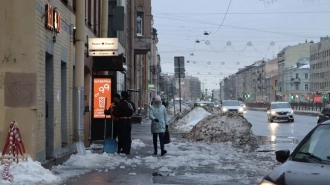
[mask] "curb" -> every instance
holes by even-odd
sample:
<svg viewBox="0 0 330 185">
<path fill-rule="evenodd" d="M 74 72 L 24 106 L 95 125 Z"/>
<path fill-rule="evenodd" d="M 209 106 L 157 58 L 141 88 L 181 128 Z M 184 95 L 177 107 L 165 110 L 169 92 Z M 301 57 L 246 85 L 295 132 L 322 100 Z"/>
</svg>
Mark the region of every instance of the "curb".
<svg viewBox="0 0 330 185">
<path fill-rule="evenodd" d="M 319 113 L 309 112 L 301 112 L 298 110 L 294 110 L 294 114 L 301 115 L 313 116 L 317 116 Z M 265 112 L 268 110 L 264 109 L 250 108 L 246 108 L 249 110 L 258 111 Z"/>
</svg>

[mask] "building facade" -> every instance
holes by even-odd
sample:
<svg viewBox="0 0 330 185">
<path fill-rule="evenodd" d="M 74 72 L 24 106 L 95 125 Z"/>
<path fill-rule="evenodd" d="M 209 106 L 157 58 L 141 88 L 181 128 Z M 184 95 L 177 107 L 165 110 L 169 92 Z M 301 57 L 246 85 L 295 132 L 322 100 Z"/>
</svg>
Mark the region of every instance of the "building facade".
<svg viewBox="0 0 330 185">
<path fill-rule="evenodd" d="M 75 103 L 74 98 L 75 67 L 76 63 L 75 54 L 76 4 L 77 0 L 62 0 L 58 1 L 38 0 L 28 0 L 24 2 L 24 6 L 16 6 L 22 2 L 18 0 L 2 0 L 0 4 L 0 13 L 6 12 L 6 17 L 0 18 L 0 41 L 0 56 L 3 61 L 0 66 L 0 149 L 4 146 L 10 121 L 16 120 L 20 125 L 20 129 L 27 153 L 35 160 L 42 162 L 75 152 L 78 126 L 74 122 Z M 157 39 L 153 39 L 152 30 L 151 0 L 125 0 L 121 1 L 111 0 L 106 5 L 102 5 L 103 0 L 85 0 L 85 28 L 86 42 L 85 53 L 88 53 L 88 38 L 104 37 L 117 38 L 120 52 L 126 59 L 124 63 L 127 67 L 127 72 L 109 71 L 98 71 L 94 69 L 95 58 L 85 55 L 84 62 L 84 89 L 83 104 L 85 109 L 84 118 L 84 138 L 85 146 L 89 146 L 92 126 L 91 120 L 93 107 L 92 102 L 93 93 L 92 84 L 93 75 L 109 75 L 113 77 L 114 93 L 124 90 L 143 90 L 140 97 L 138 92 L 130 94 L 137 107 L 147 103 L 142 101 L 151 94 L 148 88 L 151 69 L 149 64 L 160 59 L 153 52 L 151 57 L 147 54 L 152 52 L 151 43 L 156 47 Z M 107 30 L 101 30 L 102 22 L 101 10 L 105 6 L 109 7 L 108 17 L 105 21 L 108 25 Z M 123 22 L 112 23 L 117 21 L 112 13 L 117 11 L 112 8 L 118 7 L 124 11 L 120 18 Z M 122 24 L 122 30 L 115 27 Z M 24 21 L 21 21 L 22 17 L 24 14 Z"/>
<path fill-rule="evenodd" d="M 232 75 L 231 75 L 223 79 L 223 85 L 224 83 L 223 87 L 224 91 L 223 91 L 224 93 L 222 101 L 223 100 L 230 100 L 237 99 L 236 94 L 236 75 L 234 74 Z"/>
<path fill-rule="evenodd" d="M 284 94 L 286 98 L 285 97 L 285 101 L 290 102 L 309 102 L 310 98 L 309 90 L 310 78 L 310 70 L 309 57 L 308 59 L 304 59 L 298 62 L 297 65 L 287 68 L 286 68 L 284 73 L 285 79 L 285 86 L 287 94 Z"/>
<path fill-rule="evenodd" d="M 308 57 L 309 59 L 310 55 L 310 46 L 314 43 L 309 43 L 306 41 L 305 43 L 296 45 L 294 46 L 288 46 L 278 53 L 277 58 L 278 56 L 278 87 L 277 96 L 282 102 L 282 100 L 286 100 L 289 98 L 285 97 L 285 94 L 289 94 L 285 86 L 286 83 L 292 83 L 290 82 L 286 82 L 285 79 L 285 69 L 295 65 L 300 59 Z"/>
<path fill-rule="evenodd" d="M 259 60 L 261 61 L 256 61 L 253 66 L 254 66 L 252 69 L 252 88 L 253 86 L 251 97 L 252 102 L 260 102 L 265 101 L 266 91 L 265 76 L 266 78 L 265 71 L 265 61 L 263 60 Z"/>
<path fill-rule="evenodd" d="M 270 102 L 277 101 L 276 97 L 277 85 L 278 64 L 278 59 L 276 58 L 273 59 L 265 63 L 265 77 L 266 93 L 265 100 L 266 102 Z"/>
<path fill-rule="evenodd" d="M 311 51 L 310 57 L 311 61 L 310 63 L 311 67 L 311 76 L 310 87 L 311 85 L 310 91 L 313 95 L 313 100 L 314 102 L 318 102 L 329 101 L 330 85 L 330 38 L 328 37 L 322 37 L 318 43 L 314 44 L 310 47 Z"/>
</svg>

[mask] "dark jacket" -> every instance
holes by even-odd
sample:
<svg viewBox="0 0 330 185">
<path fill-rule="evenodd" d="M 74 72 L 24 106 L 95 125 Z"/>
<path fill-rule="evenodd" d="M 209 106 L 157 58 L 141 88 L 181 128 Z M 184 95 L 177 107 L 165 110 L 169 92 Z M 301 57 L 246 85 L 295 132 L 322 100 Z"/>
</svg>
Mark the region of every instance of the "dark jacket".
<svg viewBox="0 0 330 185">
<path fill-rule="evenodd" d="M 136 111 L 135 107 L 134 103 L 133 103 L 129 100 L 122 100 L 117 104 L 119 105 L 116 105 L 114 110 L 113 115 L 118 118 L 123 117 L 130 117 L 133 115 L 130 112 L 131 111 L 127 111 L 128 107 L 127 102 L 131 103 L 134 111 L 133 112 L 134 115 L 135 109 Z"/>
</svg>

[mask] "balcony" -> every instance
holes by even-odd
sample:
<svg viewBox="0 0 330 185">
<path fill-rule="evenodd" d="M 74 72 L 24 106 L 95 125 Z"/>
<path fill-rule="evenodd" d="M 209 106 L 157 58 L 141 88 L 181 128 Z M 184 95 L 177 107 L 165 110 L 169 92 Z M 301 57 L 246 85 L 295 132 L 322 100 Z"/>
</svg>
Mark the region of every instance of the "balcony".
<svg viewBox="0 0 330 185">
<path fill-rule="evenodd" d="M 300 78 L 291 78 L 291 82 L 296 83 L 300 83 L 301 82 Z"/>
</svg>

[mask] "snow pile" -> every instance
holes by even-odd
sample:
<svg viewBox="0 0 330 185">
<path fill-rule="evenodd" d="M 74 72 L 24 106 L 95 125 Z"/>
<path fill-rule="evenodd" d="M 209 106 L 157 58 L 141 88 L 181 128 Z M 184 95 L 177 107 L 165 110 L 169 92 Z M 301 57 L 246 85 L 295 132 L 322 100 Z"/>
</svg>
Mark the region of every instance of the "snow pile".
<svg viewBox="0 0 330 185">
<path fill-rule="evenodd" d="M 2 176 L 4 165 L 0 165 L 0 184 L 20 184 L 24 185 L 31 184 L 55 184 L 60 181 L 61 181 L 61 178 L 55 175 L 49 170 L 42 167 L 40 162 L 38 162 L 34 161 L 30 158 L 29 157 L 27 162 L 12 163 L 10 166 L 9 171 L 14 177 L 14 179 L 13 183 L 10 182 L 3 179 Z"/>
<path fill-rule="evenodd" d="M 221 113 L 221 109 L 217 107 L 204 106 L 201 108 L 203 108 L 207 111 L 212 114 L 220 114 Z"/>
<path fill-rule="evenodd" d="M 196 125 L 194 127 L 190 132 L 183 137 L 189 140 L 212 142 L 231 142 L 235 146 L 245 146 L 247 145 L 253 147 L 258 147 L 258 143 L 251 130 L 252 124 L 248 122 L 245 118 L 237 114 L 231 114 L 224 115 L 213 115 L 205 118 Z"/>
<path fill-rule="evenodd" d="M 187 114 L 185 115 L 180 119 L 178 119 L 170 124 L 170 128 L 171 132 L 182 133 L 186 133 L 190 131 L 197 123 L 206 117 L 212 114 L 200 107 L 197 107 L 195 108 Z"/>
</svg>

